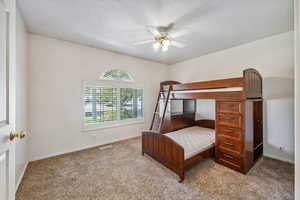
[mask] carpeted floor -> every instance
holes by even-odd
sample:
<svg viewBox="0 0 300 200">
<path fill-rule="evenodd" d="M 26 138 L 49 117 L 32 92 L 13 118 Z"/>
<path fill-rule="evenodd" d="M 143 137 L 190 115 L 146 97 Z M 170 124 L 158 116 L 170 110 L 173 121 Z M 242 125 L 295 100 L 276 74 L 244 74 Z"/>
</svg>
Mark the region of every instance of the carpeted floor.
<svg viewBox="0 0 300 200">
<path fill-rule="evenodd" d="M 169 200 L 182 200 L 186 199 L 193 200 L 207 200 L 217 199 L 221 200 L 250 199 L 260 200 L 264 199 L 293 199 L 294 191 L 294 167 L 286 163 L 267 158 L 262 158 L 246 176 L 216 163 L 211 159 L 206 159 L 187 171 L 185 181 L 181 184 L 177 182 L 177 177 L 171 172 L 147 156 L 141 156 L 141 147 L 140 138 L 133 139 L 113 144 L 113 148 L 102 150 L 96 148 L 68 154 L 47 159 L 30 163 L 17 193 L 17 200 L 134 200 L 154 200 L 158 199 Z"/>
</svg>

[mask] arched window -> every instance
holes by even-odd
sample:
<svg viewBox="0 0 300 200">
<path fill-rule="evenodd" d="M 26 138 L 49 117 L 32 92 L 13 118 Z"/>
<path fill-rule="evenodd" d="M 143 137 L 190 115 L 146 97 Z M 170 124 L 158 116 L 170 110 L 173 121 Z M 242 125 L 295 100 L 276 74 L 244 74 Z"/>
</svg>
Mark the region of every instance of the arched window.
<svg viewBox="0 0 300 200">
<path fill-rule="evenodd" d="M 103 73 L 100 78 L 102 80 L 107 80 L 120 81 L 133 82 L 134 80 L 133 78 L 128 72 L 116 69 L 112 69 L 114 70 L 110 70 Z"/>
</svg>

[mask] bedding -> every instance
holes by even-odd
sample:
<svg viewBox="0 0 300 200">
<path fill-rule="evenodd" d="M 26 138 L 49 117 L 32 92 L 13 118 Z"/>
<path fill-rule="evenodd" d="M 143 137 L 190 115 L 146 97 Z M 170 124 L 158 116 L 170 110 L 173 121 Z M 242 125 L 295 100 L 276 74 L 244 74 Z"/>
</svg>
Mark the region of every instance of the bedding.
<svg viewBox="0 0 300 200">
<path fill-rule="evenodd" d="M 194 127 L 191 127 L 172 132 L 165 134 L 165 135 L 173 140 L 184 148 L 184 158 L 185 160 L 190 158 L 197 154 L 206 150 L 214 146 L 215 140 L 215 130 L 201 127 L 197 126 L 192 126 Z"/>
</svg>

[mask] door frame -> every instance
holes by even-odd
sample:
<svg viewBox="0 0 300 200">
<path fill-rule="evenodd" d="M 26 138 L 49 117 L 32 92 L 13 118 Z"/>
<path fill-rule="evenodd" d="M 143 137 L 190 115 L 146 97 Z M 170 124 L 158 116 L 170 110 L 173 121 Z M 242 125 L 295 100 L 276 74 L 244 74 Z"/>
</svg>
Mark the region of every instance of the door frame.
<svg viewBox="0 0 300 200">
<path fill-rule="evenodd" d="M 294 3 L 294 11 L 295 15 L 294 22 L 294 30 L 295 38 L 294 36 L 295 42 L 295 55 L 294 53 L 295 59 L 295 88 L 294 86 L 295 94 L 295 132 L 294 130 L 295 138 L 295 189 L 294 187 L 295 193 L 295 199 L 300 199 L 300 146 L 300 134 L 299 136 L 300 130 L 300 89 L 299 85 L 300 81 L 300 55 L 299 57 L 300 51 L 300 0 L 295 0 Z"/>
<path fill-rule="evenodd" d="M 5 167 L 7 175 L 7 187 L 8 195 L 7 193 L 8 200 L 15 200 L 16 187 L 15 180 L 15 141 L 9 141 L 8 137 L 10 132 L 15 132 L 16 116 L 16 0 L 0 0 L 0 3 L 4 5 L 4 8 L 7 14 L 7 22 L 8 20 L 7 29 L 7 36 L 8 38 L 6 44 L 6 56 L 7 60 L 6 69 L 7 78 L 6 87 L 8 87 L 6 101 L 6 118 L 0 126 L 1 136 L 0 138 L 1 140 L 0 152 L 5 152 L 2 158 L 6 159 L 6 167 Z"/>
</svg>

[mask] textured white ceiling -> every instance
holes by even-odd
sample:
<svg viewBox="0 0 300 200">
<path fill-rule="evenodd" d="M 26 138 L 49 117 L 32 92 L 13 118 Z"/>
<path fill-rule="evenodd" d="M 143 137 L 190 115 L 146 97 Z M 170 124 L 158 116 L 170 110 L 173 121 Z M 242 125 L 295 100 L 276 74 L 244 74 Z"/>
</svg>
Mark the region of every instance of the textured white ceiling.
<svg viewBox="0 0 300 200">
<path fill-rule="evenodd" d="M 18 5 L 24 18 L 30 32 L 105 49 L 112 51 L 134 56 L 157 61 L 162 63 L 171 64 L 217 51 L 276 34 L 288 31 L 293 29 L 293 0 L 19 0 Z M 186 30 L 187 34 L 177 39 L 185 43 L 187 47 L 180 49 L 170 47 L 169 51 L 165 52 L 155 52 L 150 44 L 138 46 L 131 45 L 135 42 L 143 40 L 152 39 L 152 37 L 146 30 L 146 26 L 165 26 L 174 22 L 174 30 L 179 31 Z"/>
</svg>

